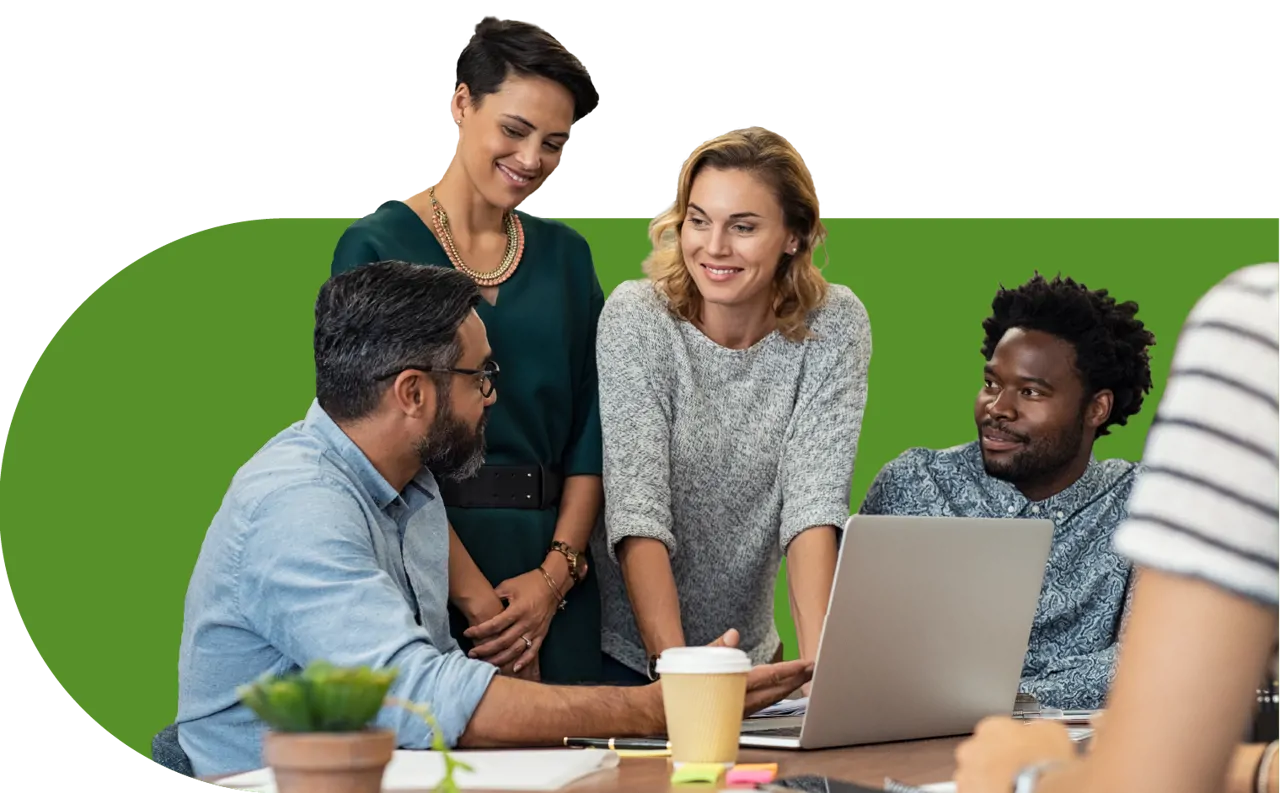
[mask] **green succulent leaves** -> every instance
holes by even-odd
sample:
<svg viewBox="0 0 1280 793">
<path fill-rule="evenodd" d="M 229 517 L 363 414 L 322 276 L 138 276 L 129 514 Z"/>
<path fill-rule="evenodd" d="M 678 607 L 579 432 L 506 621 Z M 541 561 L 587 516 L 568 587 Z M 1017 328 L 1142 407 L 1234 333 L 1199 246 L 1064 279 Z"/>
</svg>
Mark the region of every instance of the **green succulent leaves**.
<svg viewBox="0 0 1280 793">
<path fill-rule="evenodd" d="M 445 773 L 435 789 L 439 793 L 457 793 L 459 788 L 454 778 L 457 769 L 472 770 L 470 766 L 456 759 L 448 750 L 441 729 L 427 705 L 386 697 L 398 671 L 393 668 L 375 670 L 368 667 L 336 667 L 324 661 L 315 661 L 305 668 L 283 675 L 264 675 L 254 682 L 237 688 L 236 692 L 241 701 L 273 730 L 284 733 L 333 733 L 358 732 L 366 728 L 384 705 L 403 708 L 422 718 L 432 729 L 432 749 L 441 753 L 445 764 Z"/>
<path fill-rule="evenodd" d="M 241 701 L 272 729 L 279 732 L 356 732 L 365 729 L 382 707 L 389 688 L 398 673 L 394 668 L 375 670 L 368 667 L 336 667 L 324 661 L 316 661 L 301 670 L 279 676 L 265 675 L 253 683 L 238 687 L 236 692 Z"/>
</svg>

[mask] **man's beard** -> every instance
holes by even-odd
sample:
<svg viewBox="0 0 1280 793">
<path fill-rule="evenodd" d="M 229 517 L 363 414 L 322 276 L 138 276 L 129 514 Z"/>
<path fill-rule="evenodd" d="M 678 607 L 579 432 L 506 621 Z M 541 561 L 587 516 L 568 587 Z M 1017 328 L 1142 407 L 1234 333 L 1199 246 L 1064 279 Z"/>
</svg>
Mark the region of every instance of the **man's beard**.
<svg viewBox="0 0 1280 793">
<path fill-rule="evenodd" d="M 433 475 L 454 481 L 462 481 L 475 475 L 483 464 L 485 455 L 485 445 L 484 430 L 488 415 L 487 409 L 473 430 L 442 406 L 426 436 L 417 442 L 417 451 L 423 466 L 431 471 Z"/>
<path fill-rule="evenodd" d="M 1019 434 L 1018 439 L 1024 441 L 1024 446 L 1014 454 L 995 459 L 990 458 L 983 452 L 984 469 L 988 475 L 1018 485 L 1035 484 L 1049 480 L 1069 465 L 1079 454 L 1084 435 L 1084 415 L 1083 410 L 1077 421 L 1055 436 L 1031 440 Z M 997 428 L 1004 432 L 1013 433 L 998 422 L 988 420 L 979 427 Z"/>
</svg>

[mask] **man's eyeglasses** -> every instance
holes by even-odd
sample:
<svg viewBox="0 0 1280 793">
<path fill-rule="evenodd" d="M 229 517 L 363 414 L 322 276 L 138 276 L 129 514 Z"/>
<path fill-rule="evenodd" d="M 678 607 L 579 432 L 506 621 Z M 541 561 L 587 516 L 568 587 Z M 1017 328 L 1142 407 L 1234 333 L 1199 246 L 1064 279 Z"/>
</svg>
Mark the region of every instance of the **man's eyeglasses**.
<svg viewBox="0 0 1280 793">
<path fill-rule="evenodd" d="M 402 367 L 394 371 L 377 376 L 374 380 L 381 380 L 398 375 L 402 372 L 410 369 L 427 372 L 450 373 L 468 376 L 478 376 L 480 380 L 480 391 L 482 396 L 487 398 L 494 392 L 495 382 L 500 370 L 498 364 L 491 360 L 485 362 L 481 369 L 455 368 L 445 368 L 420 365 L 410 365 Z"/>
</svg>

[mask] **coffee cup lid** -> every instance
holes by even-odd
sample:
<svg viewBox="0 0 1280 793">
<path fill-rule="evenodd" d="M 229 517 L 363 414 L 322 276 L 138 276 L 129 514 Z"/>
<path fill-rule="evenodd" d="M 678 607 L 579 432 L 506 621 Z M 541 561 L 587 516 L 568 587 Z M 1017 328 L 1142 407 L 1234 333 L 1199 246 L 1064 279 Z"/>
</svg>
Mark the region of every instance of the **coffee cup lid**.
<svg viewBox="0 0 1280 793">
<path fill-rule="evenodd" d="M 670 674 L 729 674 L 750 672 L 751 662 L 746 653 L 737 648 L 696 646 L 669 648 L 660 655 L 656 663 L 656 671 L 659 675 Z"/>
</svg>

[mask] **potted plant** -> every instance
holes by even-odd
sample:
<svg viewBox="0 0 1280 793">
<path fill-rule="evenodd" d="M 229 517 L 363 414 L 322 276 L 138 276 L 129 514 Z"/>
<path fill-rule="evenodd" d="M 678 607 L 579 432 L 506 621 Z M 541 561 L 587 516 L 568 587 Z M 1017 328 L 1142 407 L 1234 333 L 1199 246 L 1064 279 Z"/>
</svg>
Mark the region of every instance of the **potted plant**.
<svg viewBox="0 0 1280 793">
<path fill-rule="evenodd" d="M 397 705 L 424 717 L 433 730 L 433 748 L 443 753 L 447 772 L 436 790 L 456 791 L 453 769 L 467 767 L 448 755 L 441 733 L 426 706 L 387 698 L 387 691 L 397 675 L 395 669 L 374 670 L 367 667 L 337 667 L 322 661 L 309 664 L 305 669 L 283 675 L 263 677 L 253 683 L 236 689 L 240 700 L 269 726 L 263 743 L 263 760 L 273 771 L 277 793 L 379 793 L 385 769 L 396 747 L 396 734 L 391 730 L 373 728 L 370 724 L 384 705 Z"/>
</svg>

